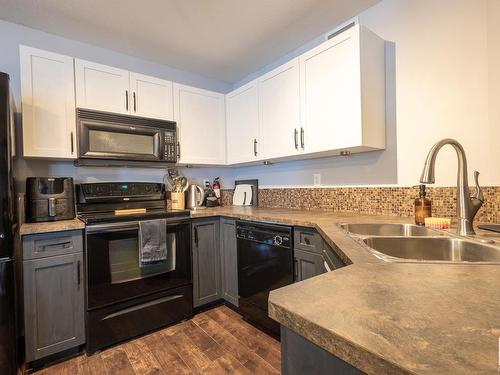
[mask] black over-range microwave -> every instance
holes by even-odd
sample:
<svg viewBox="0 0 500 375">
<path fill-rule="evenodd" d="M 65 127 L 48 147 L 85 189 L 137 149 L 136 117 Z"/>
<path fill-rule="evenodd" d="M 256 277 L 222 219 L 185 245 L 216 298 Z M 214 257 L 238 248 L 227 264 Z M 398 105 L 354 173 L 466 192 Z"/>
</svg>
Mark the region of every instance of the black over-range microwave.
<svg viewBox="0 0 500 375">
<path fill-rule="evenodd" d="M 176 123 L 172 121 L 154 119 L 97 111 L 77 108 L 77 121 L 79 145 L 79 159 L 91 159 L 137 161 L 177 163 L 179 148 Z"/>
</svg>

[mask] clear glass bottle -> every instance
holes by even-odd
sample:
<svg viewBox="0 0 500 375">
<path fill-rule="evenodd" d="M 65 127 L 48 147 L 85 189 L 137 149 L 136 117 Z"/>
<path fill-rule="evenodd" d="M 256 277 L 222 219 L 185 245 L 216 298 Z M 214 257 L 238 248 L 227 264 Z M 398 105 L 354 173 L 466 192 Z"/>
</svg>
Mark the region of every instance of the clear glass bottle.
<svg viewBox="0 0 500 375">
<path fill-rule="evenodd" d="M 431 199 L 426 197 L 426 186 L 422 183 L 419 187 L 419 197 L 415 199 L 414 206 L 415 204 L 415 224 L 420 225 L 425 225 L 425 218 L 432 216 L 432 204 Z"/>
</svg>

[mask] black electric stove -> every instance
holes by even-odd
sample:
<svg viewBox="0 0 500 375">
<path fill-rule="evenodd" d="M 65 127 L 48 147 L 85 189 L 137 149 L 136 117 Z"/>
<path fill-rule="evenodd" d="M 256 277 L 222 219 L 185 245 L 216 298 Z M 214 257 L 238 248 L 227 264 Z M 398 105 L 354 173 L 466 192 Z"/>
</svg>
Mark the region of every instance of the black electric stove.
<svg viewBox="0 0 500 375">
<path fill-rule="evenodd" d="M 87 225 L 138 220 L 148 220 L 164 218 L 181 218 L 190 216 L 189 210 L 177 210 L 167 209 L 165 202 L 166 192 L 163 184 L 159 183 L 133 182 L 115 182 L 111 183 L 92 183 L 80 184 L 76 186 L 77 202 L 77 217 Z M 125 210 L 145 210 L 145 212 L 123 214 L 119 214 Z"/>
<path fill-rule="evenodd" d="M 87 353 L 91 354 L 103 348 L 190 317 L 193 311 L 192 286 L 191 241 L 191 227 L 189 211 L 166 210 L 165 205 L 165 189 L 163 184 L 157 183 L 129 182 L 118 183 L 94 183 L 77 185 L 77 213 L 79 218 L 86 223 L 85 234 L 86 300 Z M 168 251 L 166 259 L 146 265 L 140 263 L 140 248 L 141 228 L 145 220 L 165 219 L 166 245 Z M 141 212 L 124 214 L 123 210 L 138 210 Z"/>
</svg>

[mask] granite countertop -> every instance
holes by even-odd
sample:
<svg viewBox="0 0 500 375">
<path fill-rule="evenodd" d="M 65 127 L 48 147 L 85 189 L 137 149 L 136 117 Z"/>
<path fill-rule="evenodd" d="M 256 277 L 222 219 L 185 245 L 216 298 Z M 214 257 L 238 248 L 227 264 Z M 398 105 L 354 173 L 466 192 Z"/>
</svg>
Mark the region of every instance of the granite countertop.
<svg viewBox="0 0 500 375">
<path fill-rule="evenodd" d="M 191 217 L 225 216 L 243 219 L 315 227 L 325 240 L 349 265 L 340 269 L 270 292 L 269 313 L 272 318 L 343 360 L 369 374 L 431 374 L 498 373 L 500 326 L 500 294 L 496 288 L 500 283 L 500 265 L 396 263 L 386 262 L 377 258 L 368 250 L 335 224 L 342 222 L 412 222 L 411 218 L 368 216 L 317 211 L 239 207 L 223 207 L 193 212 Z"/>
<path fill-rule="evenodd" d="M 74 219 L 48 222 L 32 223 L 23 223 L 20 228 L 20 235 L 26 235 L 44 233 L 57 232 L 62 231 L 84 229 L 86 225 L 80 220 L 76 218 Z"/>
</svg>

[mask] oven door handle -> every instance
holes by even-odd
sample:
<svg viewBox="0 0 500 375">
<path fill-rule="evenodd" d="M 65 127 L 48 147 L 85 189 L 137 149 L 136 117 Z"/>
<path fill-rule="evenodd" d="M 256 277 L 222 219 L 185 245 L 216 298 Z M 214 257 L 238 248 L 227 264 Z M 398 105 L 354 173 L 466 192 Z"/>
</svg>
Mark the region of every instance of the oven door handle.
<svg viewBox="0 0 500 375">
<path fill-rule="evenodd" d="M 90 225 L 86 227 L 86 233 L 91 233 L 114 232 L 128 230 L 137 230 L 139 227 L 139 221 L 127 221 L 129 222 L 115 223 L 111 223 Z M 170 226 L 182 224 L 188 224 L 190 220 L 189 218 L 180 219 L 178 218 L 167 218 L 167 231 Z"/>
<path fill-rule="evenodd" d="M 133 222 L 119 223 L 112 223 L 92 225 L 86 227 L 86 233 L 94 233 L 113 232 L 129 230 L 136 230 L 139 228 L 139 224 L 138 220 Z"/>
</svg>

